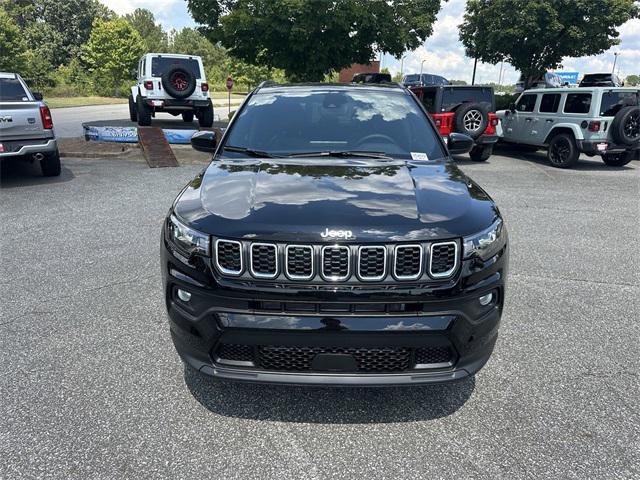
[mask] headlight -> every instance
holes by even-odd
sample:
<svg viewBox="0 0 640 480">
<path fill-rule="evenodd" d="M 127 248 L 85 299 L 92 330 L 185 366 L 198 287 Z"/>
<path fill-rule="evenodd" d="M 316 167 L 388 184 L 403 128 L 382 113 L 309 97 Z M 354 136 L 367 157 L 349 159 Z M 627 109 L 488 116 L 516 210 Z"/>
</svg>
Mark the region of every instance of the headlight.
<svg viewBox="0 0 640 480">
<path fill-rule="evenodd" d="M 477 234 L 463 238 L 463 258 L 469 258 L 475 255 L 479 256 L 482 260 L 488 260 L 500 251 L 506 242 L 506 237 L 507 233 L 502 220 L 498 219 L 487 229 Z"/>
<path fill-rule="evenodd" d="M 182 250 L 189 255 L 194 253 L 206 256 L 210 256 L 210 244 L 209 235 L 197 231 L 188 227 L 176 219 L 175 215 L 171 215 L 168 223 L 169 233 L 169 237 L 172 242 Z"/>
</svg>

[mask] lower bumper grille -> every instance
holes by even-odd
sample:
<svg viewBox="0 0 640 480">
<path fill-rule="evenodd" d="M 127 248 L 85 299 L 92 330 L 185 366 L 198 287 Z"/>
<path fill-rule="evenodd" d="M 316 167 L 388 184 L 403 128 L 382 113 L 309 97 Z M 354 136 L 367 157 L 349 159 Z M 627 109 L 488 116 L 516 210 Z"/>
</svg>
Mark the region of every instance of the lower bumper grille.
<svg viewBox="0 0 640 480">
<path fill-rule="evenodd" d="M 267 371 L 307 372 L 314 371 L 312 366 L 315 357 L 320 354 L 338 354 L 352 356 L 357 366 L 356 371 L 362 373 L 388 373 L 401 372 L 418 368 L 436 368 L 452 365 L 455 355 L 449 346 L 434 346 L 414 348 L 406 347 L 330 347 L 308 346 L 249 345 L 220 343 L 217 348 L 215 356 L 220 363 L 227 363 L 231 364 L 241 362 Z"/>
</svg>

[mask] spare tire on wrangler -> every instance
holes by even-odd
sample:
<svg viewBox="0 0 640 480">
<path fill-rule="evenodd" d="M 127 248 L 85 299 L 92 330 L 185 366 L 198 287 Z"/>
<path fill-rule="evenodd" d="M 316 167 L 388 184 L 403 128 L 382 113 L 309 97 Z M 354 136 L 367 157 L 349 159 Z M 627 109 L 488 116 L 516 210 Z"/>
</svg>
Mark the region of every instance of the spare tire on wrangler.
<svg viewBox="0 0 640 480">
<path fill-rule="evenodd" d="M 464 103 L 458 107 L 454 115 L 454 130 L 457 132 L 467 134 L 476 140 L 485 131 L 488 125 L 489 118 L 487 106 L 480 103 Z"/>
<path fill-rule="evenodd" d="M 162 85 L 166 92 L 172 97 L 178 99 L 186 98 L 192 95 L 196 86 L 196 79 L 194 74 L 183 66 L 174 66 L 166 71 L 161 77 Z"/>
<path fill-rule="evenodd" d="M 614 140 L 620 144 L 631 145 L 640 142 L 640 107 L 636 106 L 627 106 L 619 110 L 611 124 L 611 132 Z"/>
</svg>

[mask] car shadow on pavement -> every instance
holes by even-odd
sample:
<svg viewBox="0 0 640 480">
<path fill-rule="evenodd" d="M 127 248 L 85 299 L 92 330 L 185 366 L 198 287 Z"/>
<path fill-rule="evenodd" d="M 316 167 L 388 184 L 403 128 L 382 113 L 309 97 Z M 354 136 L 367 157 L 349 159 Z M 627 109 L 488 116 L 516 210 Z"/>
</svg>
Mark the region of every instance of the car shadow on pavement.
<svg viewBox="0 0 640 480">
<path fill-rule="evenodd" d="M 37 162 L 25 161 L 17 159 L 5 159 L 0 164 L 0 188 L 12 188 L 39 185 L 46 185 L 66 182 L 72 180 L 74 176 L 71 170 L 67 168 L 62 164 L 61 174 L 56 177 L 43 177 L 41 171 L 40 166 Z"/>
<path fill-rule="evenodd" d="M 184 376 L 186 385 L 196 400 L 211 412 L 228 417 L 285 422 L 343 424 L 412 422 L 437 419 L 451 415 L 463 406 L 471 396 L 475 388 L 475 376 L 452 383 L 405 387 L 362 388 L 358 387 L 307 387 L 276 385 L 266 385 L 216 380 L 185 365 Z"/>
<path fill-rule="evenodd" d="M 578 161 L 573 167 L 566 169 L 559 169 L 551 165 L 548 160 L 546 155 L 546 151 L 542 150 L 533 152 L 529 152 L 515 148 L 506 146 L 501 146 L 494 149 L 494 155 L 498 155 L 511 158 L 517 161 L 521 160 L 547 167 L 552 170 L 564 170 L 569 171 L 573 170 L 586 171 L 618 171 L 631 170 L 632 163 L 622 167 L 612 167 L 605 164 L 599 156 L 589 157 L 582 155 Z M 469 161 L 460 163 L 477 163 Z"/>
</svg>

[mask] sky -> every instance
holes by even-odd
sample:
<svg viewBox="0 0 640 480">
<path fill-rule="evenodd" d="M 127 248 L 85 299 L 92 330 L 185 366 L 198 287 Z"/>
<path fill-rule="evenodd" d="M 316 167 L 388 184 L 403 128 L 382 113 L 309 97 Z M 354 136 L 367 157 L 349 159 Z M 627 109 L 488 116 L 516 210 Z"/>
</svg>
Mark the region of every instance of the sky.
<svg viewBox="0 0 640 480">
<path fill-rule="evenodd" d="M 474 60 L 465 56 L 463 47 L 458 38 L 458 26 L 462 21 L 466 0 L 451 0 L 442 3 L 442 9 L 434 26 L 434 33 L 423 46 L 411 52 L 406 52 L 402 65 L 404 73 L 419 73 L 422 60 L 424 60 L 424 72 L 435 73 L 451 79 L 471 81 Z M 621 43 L 601 55 L 586 57 L 564 59 L 562 71 L 576 71 L 582 73 L 607 72 L 611 71 L 614 59 L 614 52 L 619 52 L 615 69 L 623 77 L 632 74 L 640 74 L 640 18 L 629 21 L 620 27 Z M 157 20 L 166 29 L 196 26 L 188 11 L 185 0 L 99 0 L 120 15 L 132 12 L 136 8 L 146 8 L 153 12 Z M 476 74 L 476 83 L 498 82 L 501 70 L 500 65 L 492 65 L 479 63 Z M 511 84 L 517 81 L 519 75 L 511 65 L 505 64 L 502 71 L 502 84 Z M 394 73 L 401 71 L 401 62 L 389 55 L 383 55 L 381 63 L 382 67 L 387 67 Z"/>
</svg>

